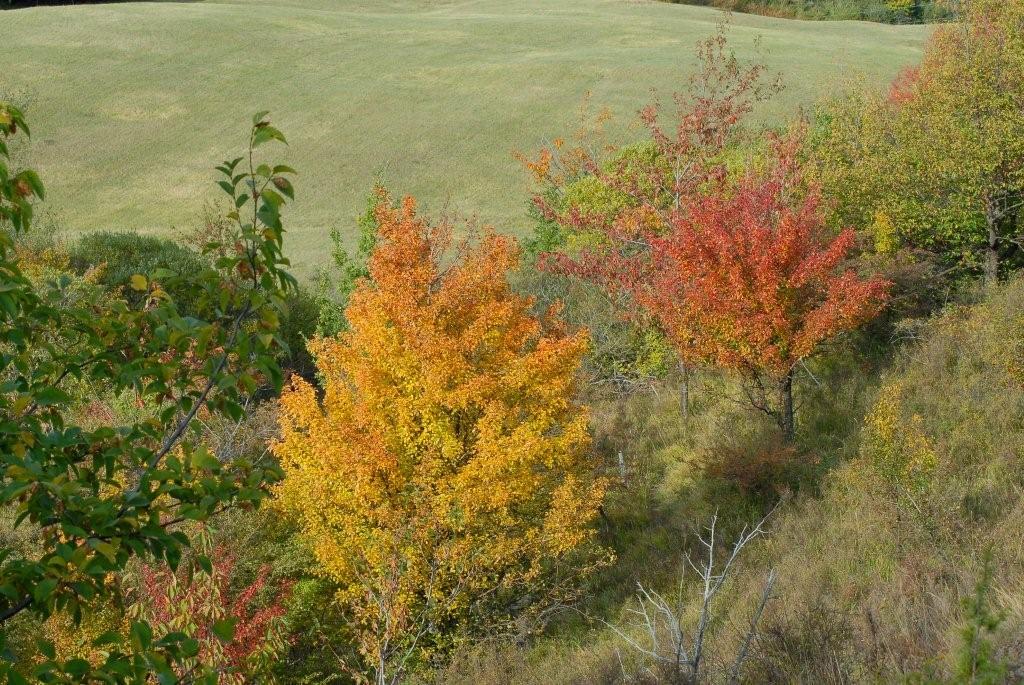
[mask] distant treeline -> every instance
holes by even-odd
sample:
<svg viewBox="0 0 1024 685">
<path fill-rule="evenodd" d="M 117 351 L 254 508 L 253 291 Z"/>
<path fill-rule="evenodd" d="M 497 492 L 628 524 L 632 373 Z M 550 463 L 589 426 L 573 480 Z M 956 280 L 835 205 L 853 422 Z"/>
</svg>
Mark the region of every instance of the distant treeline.
<svg viewBox="0 0 1024 685">
<path fill-rule="evenodd" d="M 734 11 L 792 18 L 829 20 L 860 20 L 894 24 L 925 23 L 948 20 L 953 17 L 952 3 L 944 0 L 667 0 L 680 4 L 711 6 Z"/>
<path fill-rule="evenodd" d="M 860 20 L 896 24 L 944 21 L 952 17 L 951 0 L 664 0 L 675 3 L 717 7 L 734 11 L 782 17 L 829 20 Z M 38 6 L 111 3 L 124 0 L 0 0 L 0 10 Z"/>
<path fill-rule="evenodd" d="M 0 10 L 40 6 L 63 5 L 92 4 L 96 4 L 117 2 L 125 0 L 0 0 Z"/>
</svg>

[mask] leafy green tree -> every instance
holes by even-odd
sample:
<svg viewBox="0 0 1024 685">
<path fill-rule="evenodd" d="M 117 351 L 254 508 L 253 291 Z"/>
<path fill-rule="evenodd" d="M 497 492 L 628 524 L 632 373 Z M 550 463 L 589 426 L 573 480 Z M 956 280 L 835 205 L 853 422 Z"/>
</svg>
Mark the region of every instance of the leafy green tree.
<svg viewBox="0 0 1024 685">
<path fill-rule="evenodd" d="M 837 214 L 846 224 L 873 228 L 878 247 L 889 250 L 902 245 L 938 252 L 950 265 L 980 269 L 987 283 L 996 282 L 1002 264 L 1020 260 L 1022 247 L 1018 224 L 1024 203 L 1024 0 L 973 0 L 965 5 L 963 21 L 938 28 L 930 41 L 922 65 L 902 72 L 886 93 L 864 93 L 823 107 L 824 125 L 815 152 L 826 195 L 838 199 Z"/>
<path fill-rule="evenodd" d="M 7 142 L 29 131 L 19 110 L 0 102 L 0 506 L 16 511 L 16 526 L 32 529 L 40 554 L 27 554 L 12 548 L 0 549 L 0 682 L 23 683 L 26 676 L 45 682 L 144 682 L 154 674 L 160 682 L 174 682 L 174 663 L 199 653 L 196 640 L 175 632 L 157 639 L 145 621 L 134 622 L 126 634 L 106 633 L 95 641 L 108 655 L 98 666 L 81 659 L 58 660 L 53 645 L 40 640 L 38 654 L 17 664 L 6 644 L 11 620 L 25 612 L 43 620 L 59 612 L 77 621 L 117 591 L 112 578 L 134 558 L 176 567 L 190 541 L 177 524 L 187 520 L 203 521 L 227 507 L 257 504 L 280 474 L 276 466 L 239 459 L 223 464 L 201 442 L 197 416 L 241 417 L 245 400 L 262 385 L 281 386 L 281 373 L 275 360 L 282 343 L 278 325 L 285 296 L 295 285 L 282 252 L 281 208 L 293 197 L 290 168 L 257 162 L 256 148 L 285 138 L 260 112 L 253 120 L 247 155 L 221 164 L 219 184 L 231 199 L 231 239 L 203 246 L 213 263 L 187 279 L 164 267 L 130 277 L 131 300 L 100 294 L 65 298 L 70 279 L 65 277 L 37 287 L 22 271 L 14 239 L 30 230 L 34 202 L 44 199 L 44 187 L 34 171 L 12 169 Z M 145 410 L 131 419 L 84 421 L 79 411 L 86 399 L 75 388 L 133 397 Z M 187 285 L 194 298 L 188 316 L 184 315 L 172 294 Z M 214 683 L 218 675 L 195 670 L 190 679 Z"/>
</svg>

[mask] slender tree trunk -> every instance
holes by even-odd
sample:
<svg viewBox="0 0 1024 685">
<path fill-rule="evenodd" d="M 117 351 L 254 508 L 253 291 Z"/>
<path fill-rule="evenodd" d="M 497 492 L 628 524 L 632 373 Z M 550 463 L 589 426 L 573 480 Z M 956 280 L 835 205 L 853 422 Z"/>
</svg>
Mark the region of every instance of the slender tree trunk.
<svg viewBox="0 0 1024 685">
<path fill-rule="evenodd" d="M 986 220 L 988 232 L 988 239 L 985 251 L 984 270 L 984 283 L 986 287 L 992 287 L 998 283 L 998 269 L 999 265 L 998 250 L 998 243 L 997 220 L 992 210 L 986 211 Z"/>
<path fill-rule="evenodd" d="M 690 385 L 691 369 L 686 363 L 680 362 L 679 367 L 682 374 L 682 381 L 680 391 L 680 404 L 682 413 L 684 418 L 689 418 L 689 407 Z"/>
<path fill-rule="evenodd" d="M 793 380 L 794 372 L 791 368 L 787 373 L 779 382 L 778 391 L 778 405 L 776 419 L 785 441 L 792 442 L 795 436 L 795 423 L 793 397 Z"/>
</svg>

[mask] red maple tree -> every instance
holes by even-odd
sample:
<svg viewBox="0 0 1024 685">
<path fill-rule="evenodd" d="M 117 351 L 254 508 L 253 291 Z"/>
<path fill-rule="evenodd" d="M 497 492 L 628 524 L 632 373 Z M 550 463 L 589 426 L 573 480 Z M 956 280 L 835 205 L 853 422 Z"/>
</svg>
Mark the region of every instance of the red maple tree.
<svg viewBox="0 0 1024 685">
<path fill-rule="evenodd" d="M 729 151 L 739 149 L 742 120 L 776 87 L 764 81 L 764 67 L 740 65 L 727 49 L 722 31 L 698 45 L 702 66 L 685 92 L 676 96 L 677 117 L 671 126 L 659 121 L 659 107 L 651 106 L 640 111 L 657 154 L 650 162 L 639 164 L 633 159 L 600 163 L 589 156 L 572 168 L 549 149 L 528 166 L 545 188 L 533 198 L 545 217 L 570 230 L 591 236 L 580 249 L 546 254 L 542 266 L 596 283 L 623 305 L 627 316 L 652 320 L 672 343 L 685 367 L 702 364 L 741 371 L 750 402 L 775 420 L 786 439 L 794 437 L 793 369 L 825 340 L 875 317 L 886 300 L 889 284 L 880 278 L 863 279 L 841 266 L 854 244 L 851 229 L 831 237 L 824 224 L 820 191 L 805 175 L 799 155 L 805 132 L 804 126 L 784 137 L 768 135 L 766 158 L 737 173 Z M 618 203 L 604 203 L 596 213 L 561 203 L 559 191 L 587 173 L 618 194 Z M 574 148 L 562 157 L 581 158 Z"/>
</svg>

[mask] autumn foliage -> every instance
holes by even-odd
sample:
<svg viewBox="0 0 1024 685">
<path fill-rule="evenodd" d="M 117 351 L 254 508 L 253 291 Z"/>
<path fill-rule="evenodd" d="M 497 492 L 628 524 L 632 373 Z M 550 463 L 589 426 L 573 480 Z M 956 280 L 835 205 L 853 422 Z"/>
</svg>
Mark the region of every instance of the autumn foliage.
<svg viewBox="0 0 1024 685">
<path fill-rule="evenodd" d="M 1019 133 L 1024 127 L 1024 3 L 1019 0 L 974 0 L 963 4 L 961 21 L 938 27 L 929 39 L 921 65 L 905 68 L 884 93 L 865 88 L 821 106 L 823 126 L 814 149 L 816 173 L 834 204 L 834 211 L 840 222 L 873 228 L 880 253 L 905 248 L 933 254 L 949 271 L 979 270 L 989 284 L 1022 262 L 1019 233 L 1019 215 L 1024 206 L 1024 143 Z"/>
<path fill-rule="evenodd" d="M 486 232 L 477 242 L 461 244 L 452 263 L 443 260 L 452 238 L 449 224 L 431 225 L 416 216 L 413 199 L 406 198 L 397 209 L 389 202 L 378 205 L 378 243 L 368 262 L 369 278 L 359 281 L 346 312 L 349 331 L 311 343 L 323 387 L 322 397 L 310 383 L 296 377 L 281 398 L 281 439 L 273 446 L 287 476 L 276 492 L 279 506 L 296 517 L 323 575 L 339 583 L 339 598 L 357 634 L 363 661 L 352 669 L 386 683 L 398 679 L 409 665 L 444 647 L 437 627 L 446 626 L 450 635 L 484 615 L 481 604 L 500 605 L 511 590 L 537 590 L 536 601 L 554 591 L 552 576 L 590 536 L 603 485 L 590 477 L 588 412 L 574 400 L 574 375 L 588 344 L 586 333 L 567 333 L 552 314 L 540 319 L 531 314 L 532 301 L 511 291 L 505 276 L 518 262 L 515 240 Z"/>
<path fill-rule="evenodd" d="M 262 567 L 253 581 L 235 594 L 230 590 L 237 557 L 222 547 L 213 551 L 213 560 L 209 571 L 197 566 L 188 573 L 184 565 L 177 571 L 143 564 L 139 575 L 140 599 L 137 609 L 150 620 L 156 629 L 165 632 L 179 631 L 198 641 L 199 647 L 197 662 L 220 670 L 219 682 L 227 685 L 248 682 L 247 676 L 266 675 L 266 670 L 281 654 L 285 646 L 284 626 L 281 621 L 285 613 L 284 603 L 291 589 L 287 584 L 274 590 L 270 603 L 261 605 L 262 597 L 270 588 L 269 567 Z"/>
<path fill-rule="evenodd" d="M 781 385 L 785 396 L 795 366 L 813 353 L 820 343 L 875 316 L 885 299 L 889 284 L 878 278 L 861 279 L 853 271 L 838 269 L 853 245 L 854 233 L 849 228 L 833 238 L 825 233 L 817 189 L 806 189 L 795 157 L 794 140 L 778 141 L 767 172 L 747 172 L 730 192 L 690 196 L 667 234 L 650 237 L 651 257 L 636 265 L 635 278 L 624 281 L 634 299 L 656 318 L 680 351 L 709 365 L 740 370 L 756 380 L 764 377 Z M 782 396 L 782 407 L 764 406 L 777 413 L 784 431 L 792 431 L 792 417 L 786 415 L 789 397 Z M 624 264 L 623 274 L 630 274 L 629 265 Z"/>
<path fill-rule="evenodd" d="M 544 213 L 574 234 L 588 236 L 569 249 L 548 255 L 547 267 L 597 283 L 619 300 L 630 317 L 652 319 L 674 346 L 683 363 L 739 370 L 746 379 L 750 402 L 773 417 L 786 437 L 793 434 L 792 376 L 795 366 L 822 342 L 875 316 L 884 302 L 889 284 L 878 278 L 863 279 L 840 266 L 855 243 L 853 230 L 827 235 L 819 188 L 807 178 L 799 158 L 805 134 L 803 125 L 786 136 L 767 135 L 761 142 L 766 152 L 739 162 L 732 158 L 744 118 L 773 88 L 757 65 L 743 66 L 727 51 L 722 33 L 702 43 L 697 53 L 704 64 L 686 93 L 676 96 L 677 114 L 674 125 L 663 124 L 657 106 L 640 112 L 656 154 L 648 163 L 612 164 L 583 164 L 576 168 L 618 196 L 616 202 L 583 208 L 567 200 L 569 184 L 551 173 L 553 154 L 546 150 L 530 167 L 536 178 L 549 187 L 534 200 Z"/>
<path fill-rule="evenodd" d="M 754 383 L 756 391 L 751 397 L 755 404 L 775 417 L 786 434 L 792 432 L 791 385 L 793 368 L 814 352 L 820 343 L 875 316 L 885 300 L 889 284 L 880 278 L 861 279 L 852 271 L 839 268 L 855 242 L 852 229 L 831 238 L 825 230 L 818 191 L 806 183 L 796 156 L 800 139 L 792 137 L 775 141 L 766 170 L 745 172 L 733 185 L 710 192 L 685 195 L 666 229 L 636 234 L 647 248 L 629 253 L 604 249 L 585 250 L 574 256 L 558 255 L 553 263 L 563 271 L 596 280 L 612 291 L 621 291 L 654 318 L 685 360 L 742 371 Z"/>
</svg>

